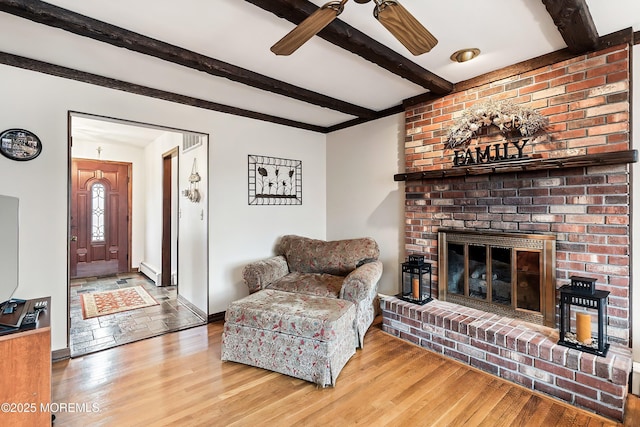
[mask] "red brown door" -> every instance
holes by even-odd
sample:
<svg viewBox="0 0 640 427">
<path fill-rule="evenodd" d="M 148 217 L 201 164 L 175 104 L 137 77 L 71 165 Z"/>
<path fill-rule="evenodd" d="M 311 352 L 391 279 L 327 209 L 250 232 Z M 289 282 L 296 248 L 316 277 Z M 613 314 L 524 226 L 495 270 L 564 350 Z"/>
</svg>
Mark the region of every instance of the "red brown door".
<svg viewBox="0 0 640 427">
<path fill-rule="evenodd" d="M 71 191 L 71 215 L 70 276 L 74 278 L 115 274 L 129 271 L 129 187 L 130 163 L 109 162 L 80 159 L 72 159 Z"/>
</svg>

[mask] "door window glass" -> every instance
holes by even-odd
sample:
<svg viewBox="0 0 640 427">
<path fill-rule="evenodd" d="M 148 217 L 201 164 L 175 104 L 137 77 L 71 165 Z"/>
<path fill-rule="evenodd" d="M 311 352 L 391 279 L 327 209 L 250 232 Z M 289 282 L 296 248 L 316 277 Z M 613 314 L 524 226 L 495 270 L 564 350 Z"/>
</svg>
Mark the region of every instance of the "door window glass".
<svg viewBox="0 0 640 427">
<path fill-rule="evenodd" d="M 104 241 L 105 235 L 104 236 L 105 228 L 105 188 L 103 184 L 99 183 L 92 184 L 92 220 L 91 237 L 93 242 L 100 241 Z"/>
</svg>

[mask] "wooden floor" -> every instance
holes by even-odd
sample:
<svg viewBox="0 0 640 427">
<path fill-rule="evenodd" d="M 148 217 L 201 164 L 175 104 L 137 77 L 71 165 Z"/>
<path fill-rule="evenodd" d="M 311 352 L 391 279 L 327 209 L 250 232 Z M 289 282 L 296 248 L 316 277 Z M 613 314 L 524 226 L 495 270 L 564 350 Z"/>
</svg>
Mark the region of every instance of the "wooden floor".
<svg viewBox="0 0 640 427">
<path fill-rule="evenodd" d="M 240 426 L 346 426 L 360 424 L 367 426 L 608 426 L 622 425 L 502 380 L 403 341 L 382 332 L 378 324 L 367 332 L 364 349 L 358 351 L 341 372 L 335 388 L 322 389 L 304 381 L 237 363 L 220 361 L 220 345 L 222 321 L 107 350 L 79 358 L 53 363 L 53 402 L 72 405 L 69 409 L 62 408 L 57 414 L 56 426 L 98 426 L 102 425 L 151 426 L 173 425 Z M 638 397 L 630 396 L 624 426 L 640 426 L 640 405 Z"/>
</svg>

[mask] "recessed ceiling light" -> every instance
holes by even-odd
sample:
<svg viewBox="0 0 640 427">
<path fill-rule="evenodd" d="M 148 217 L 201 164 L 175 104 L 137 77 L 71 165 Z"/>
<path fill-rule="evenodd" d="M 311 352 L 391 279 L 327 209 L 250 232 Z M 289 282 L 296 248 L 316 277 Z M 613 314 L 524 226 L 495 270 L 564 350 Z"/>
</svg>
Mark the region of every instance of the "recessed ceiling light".
<svg viewBox="0 0 640 427">
<path fill-rule="evenodd" d="M 468 61 L 475 58 L 480 54 L 480 50 L 476 48 L 470 48 L 468 49 L 462 49 L 457 51 L 451 55 L 450 59 L 455 62 L 459 62 L 460 63 Z"/>
</svg>

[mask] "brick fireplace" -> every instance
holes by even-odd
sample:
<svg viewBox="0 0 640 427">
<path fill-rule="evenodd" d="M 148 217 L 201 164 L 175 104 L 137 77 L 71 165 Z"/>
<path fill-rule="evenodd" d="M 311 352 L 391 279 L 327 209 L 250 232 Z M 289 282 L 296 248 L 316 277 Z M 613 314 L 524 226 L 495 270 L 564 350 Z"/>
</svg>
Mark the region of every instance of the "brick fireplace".
<svg viewBox="0 0 640 427">
<path fill-rule="evenodd" d="M 412 342 L 509 380 L 618 420 L 622 419 L 631 369 L 630 338 L 630 188 L 629 163 L 635 160 L 635 153 L 630 154 L 629 89 L 630 47 L 623 44 L 510 77 L 484 83 L 432 101 L 410 106 L 406 110 L 405 173 L 396 175 L 396 180 L 405 181 L 405 247 L 407 254 L 423 254 L 434 266 L 433 295 L 443 295 L 438 286 L 438 233 L 445 228 L 478 232 L 552 235 L 555 240 L 555 290 L 568 283 L 571 276 L 595 277 L 597 289 L 610 291 L 607 328 L 611 350 L 605 358 L 558 346 L 558 317 L 553 315 L 542 325 L 481 307 L 470 307 L 440 298 L 421 307 L 392 297 L 383 298 L 384 330 Z M 484 167 L 454 166 L 454 151 L 444 146 L 448 130 L 464 110 L 485 99 L 508 100 L 534 109 L 549 119 L 548 131 L 527 142 L 528 161 Z M 471 144 L 493 143 L 499 137 L 494 133 L 474 139 Z M 557 295 L 551 295 L 551 305 L 557 305 Z"/>
</svg>

